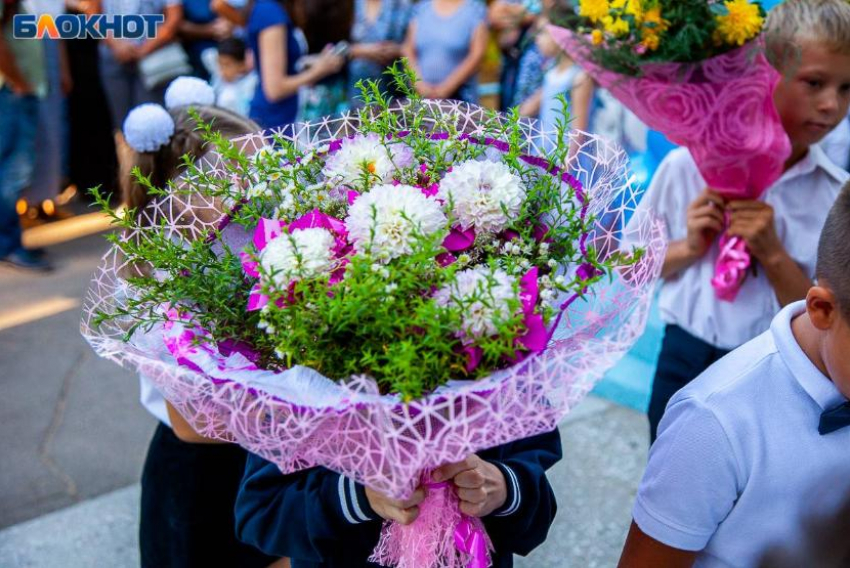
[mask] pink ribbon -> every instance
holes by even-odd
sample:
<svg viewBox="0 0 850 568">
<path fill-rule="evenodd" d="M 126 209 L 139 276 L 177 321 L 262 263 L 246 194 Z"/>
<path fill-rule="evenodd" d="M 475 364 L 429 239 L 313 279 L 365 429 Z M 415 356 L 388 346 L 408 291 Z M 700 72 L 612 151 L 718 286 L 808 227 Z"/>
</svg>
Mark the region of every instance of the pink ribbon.
<svg viewBox="0 0 850 568">
<path fill-rule="evenodd" d="M 711 281 L 717 297 L 721 300 L 730 302 L 734 301 L 746 276 L 746 271 L 751 265 L 751 257 L 742 238 L 735 236 L 731 237 L 724 233 L 720 240 L 720 253 L 715 265 L 715 274 Z"/>
<path fill-rule="evenodd" d="M 470 560 L 466 568 L 488 568 L 489 564 L 486 537 L 483 529 L 480 525 L 480 521 L 477 526 L 469 517 L 464 516 L 455 528 L 454 535 L 455 544 L 459 551 L 469 555 Z"/>
</svg>

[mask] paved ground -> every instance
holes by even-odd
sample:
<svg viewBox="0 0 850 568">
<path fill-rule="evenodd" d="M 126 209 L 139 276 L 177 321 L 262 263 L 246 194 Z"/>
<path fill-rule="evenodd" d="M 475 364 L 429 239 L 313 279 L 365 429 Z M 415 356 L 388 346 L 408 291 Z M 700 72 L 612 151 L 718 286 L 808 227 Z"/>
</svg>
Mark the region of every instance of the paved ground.
<svg viewBox="0 0 850 568">
<path fill-rule="evenodd" d="M 58 270 L 46 277 L 35 277 L 3 269 L 0 273 L 0 422 L 0 443 L 3 465 L 0 469 L 0 528 L 5 527 L 131 484 L 138 481 L 147 443 L 155 422 L 137 402 L 138 388 L 133 375 L 111 363 L 97 358 L 79 334 L 80 309 L 79 302 L 105 245 L 102 237 L 94 236 L 50 248 L 50 256 L 58 265 Z"/>
<path fill-rule="evenodd" d="M 129 568 L 138 565 L 136 537 L 139 474 L 154 421 L 137 403 L 138 387 L 133 375 L 95 356 L 79 335 L 79 302 L 104 246 L 102 237 L 89 237 L 50 248 L 51 257 L 60 267 L 53 275 L 37 278 L 6 271 L 0 272 L 0 419 L 0 446 L 3 458 L 0 481 L 0 567 Z M 562 424 L 565 458 L 552 472 L 551 478 L 559 498 L 559 516 L 547 543 L 517 565 L 523 568 L 615 566 L 630 518 L 631 502 L 644 465 L 647 442 L 644 415 L 598 398 L 589 398 Z"/>
</svg>

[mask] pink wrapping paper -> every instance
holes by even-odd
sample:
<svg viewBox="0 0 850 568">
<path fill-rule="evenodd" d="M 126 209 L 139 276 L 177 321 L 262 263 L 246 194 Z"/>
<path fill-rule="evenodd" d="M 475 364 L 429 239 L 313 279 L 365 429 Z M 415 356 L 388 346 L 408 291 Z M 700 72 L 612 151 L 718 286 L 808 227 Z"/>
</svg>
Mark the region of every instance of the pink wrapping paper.
<svg viewBox="0 0 850 568">
<path fill-rule="evenodd" d="M 773 92 L 781 77 L 765 57 L 763 40 L 758 39 L 740 48 L 695 64 L 671 63 L 648 63 L 642 66 L 643 76 L 629 77 L 605 69 L 592 61 L 588 45 L 569 30 L 551 25 L 549 30 L 555 40 L 602 86 L 607 89 L 649 127 L 663 133 L 674 143 L 688 148 L 707 184 L 729 200 L 756 199 L 781 176 L 785 162 L 791 153 L 791 146 L 773 102 Z M 746 274 L 742 255 L 746 257 L 746 267 L 750 264 L 749 254 L 739 238 L 722 235 L 720 245 L 721 249 L 712 283 L 719 299 L 733 301 Z"/>
<path fill-rule="evenodd" d="M 638 211 L 624 152 L 604 140 L 586 134 L 574 134 L 575 150 L 567 167 L 579 178 L 589 180 L 583 191 L 592 199 L 584 208 L 594 221 L 592 232 L 581 240 L 580 246 L 594 245 L 601 259 L 639 245 L 647 252 L 635 266 L 615 273 L 590 289 L 582 300 L 565 302 L 563 316 L 550 332 L 547 349 L 479 381 L 457 381 L 406 405 L 393 395 L 381 395 L 373 378 L 357 375 L 335 382 L 303 366 L 279 372 L 258 368 L 244 350 L 193 341 L 205 332 L 180 319 L 136 329 L 128 342 L 124 335 L 134 322 L 119 319 L 98 324 L 98 313 L 120 310 L 135 293 L 123 276 L 127 271 L 126 259 L 115 246 L 106 253 L 88 291 L 80 330 L 98 354 L 146 375 L 200 435 L 236 443 L 277 465 L 286 473 L 321 465 L 395 498 L 406 498 L 415 488 L 425 471 L 465 459 L 469 454 L 555 429 L 559 421 L 590 391 L 596 380 L 630 348 L 643 331 L 666 245 L 661 222 L 649 212 Z M 192 219 L 192 210 L 202 198 L 173 192 L 153 203 L 142 213 L 193 239 L 204 239 L 221 220 Z M 356 130 L 357 117 L 345 116 L 317 124 L 299 124 L 274 133 L 312 149 Z M 447 120 L 473 136 L 486 116 L 479 108 L 461 103 L 430 102 L 435 120 L 423 127 L 443 128 Z M 466 563 L 477 555 L 487 535 L 479 535 L 476 521 L 462 519 L 441 534 Z M 545 139 L 534 122 L 523 126 L 530 153 L 540 153 Z M 251 236 L 232 224 L 224 238 L 247 244 Z M 210 155 L 203 167 L 227 175 L 220 157 Z M 259 148 L 268 143 L 270 133 L 259 133 L 244 143 Z M 392 538 L 386 550 L 395 550 Z"/>
</svg>

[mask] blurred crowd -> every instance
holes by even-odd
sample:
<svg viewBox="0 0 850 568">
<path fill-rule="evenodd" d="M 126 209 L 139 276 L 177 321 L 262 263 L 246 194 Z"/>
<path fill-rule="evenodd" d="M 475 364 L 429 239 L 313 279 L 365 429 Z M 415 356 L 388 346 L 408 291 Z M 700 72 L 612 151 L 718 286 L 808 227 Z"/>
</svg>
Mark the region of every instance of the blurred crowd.
<svg viewBox="0 0 850 568">
<path fill-rule="evenodd" d="M 385 68 L 405 56 L 419 75 L 418 91 L 425 97 L 457 99 L 505 109 L 517 106 L 521 115 L 540 119 L 543 128 L 552 129 L 560 111 L 559 94 L 570 102 L 571 127 L 603 135 L 622 145 L 632 157 L 638 180 L 643 182 L 670 146 L 660 135 L 649 133 L 629 112 L 579 68 L 546 32 L 546 24 L 574 9 L 567 0 L 143 0 L 2 0 L 0 59 L 0 259 L 25 268 L 47 269 L 47 262 L 21 246 L 18 218 L 54 218 L 76 191 L 98 186 L 110 191 L 115 185 L 122 122 L 130 109 L 144 102 L 162 102 L 166 85 L 178 75 L 193 75 L 209 81 L 215 89 L 216 104 L 250 118 L 264 129 L 338 113 L 358 104 L 358 80 L 382 78 Z M 12 14 L 163 14 L 164 22 L 152 39 L 15 40 L 10 32 Z M 837 135 L 850 138 L 850 122 Z"/>
</svg>

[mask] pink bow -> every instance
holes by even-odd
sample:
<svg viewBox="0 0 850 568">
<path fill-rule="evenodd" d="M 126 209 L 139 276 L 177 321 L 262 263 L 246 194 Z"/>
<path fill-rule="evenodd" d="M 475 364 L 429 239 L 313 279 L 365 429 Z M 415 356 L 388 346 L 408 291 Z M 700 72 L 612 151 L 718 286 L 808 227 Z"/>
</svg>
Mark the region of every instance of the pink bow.
<svg viewBox="0 0 850 568">
<path fill-rule="evenodd" d="M 711 281 L 717 297 L 721 300 L 730 302 L 734 301 L 746 276 L 746 272 L 752 263 L 750 254 L 743 239 L 737 236 L 731 237 L 724 233 L 720 240 L 720 253 L 715 266 L 715 274 Z"/>
<path fill-rule="evenodd" d="M 468 517 L 465 515 L 455 528 L 454 535 L 455 544 L 460 552 L 470 555 L 470 560 L 466 568 L 488 568 L 489 562 L 487 551 L 487 540 L 480 521 L 476 524 Z"/>
</svg>

